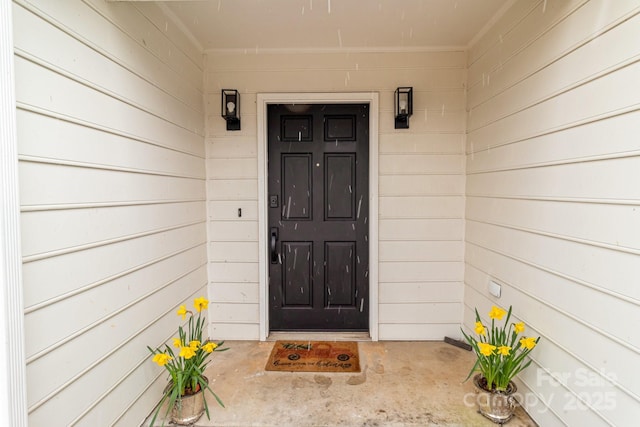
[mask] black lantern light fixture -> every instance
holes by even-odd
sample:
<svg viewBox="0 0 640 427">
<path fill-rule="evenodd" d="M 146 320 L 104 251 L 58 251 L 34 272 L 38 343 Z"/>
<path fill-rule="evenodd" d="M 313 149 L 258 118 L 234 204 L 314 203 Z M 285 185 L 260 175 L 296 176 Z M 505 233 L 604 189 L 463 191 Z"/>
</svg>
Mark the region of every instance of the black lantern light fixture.
<svg viewBox="0 0 640 427">
<path fill-rule="evenodd" d="M 228 131 L 241 130 L 240 113 L 240 99 L 239 92 L 234 89 L 222 89 L 221 97 L 222 101 L 221 114 L 226 121 L 226 127 Z"/>
<path fill-rule="evenodd" d="M 409 118 L 413 112 L 413 87 L 398 87 L 395 92 L 394 103 L 395 129 L 405 129 L 409 128 Z"/>
</svg>

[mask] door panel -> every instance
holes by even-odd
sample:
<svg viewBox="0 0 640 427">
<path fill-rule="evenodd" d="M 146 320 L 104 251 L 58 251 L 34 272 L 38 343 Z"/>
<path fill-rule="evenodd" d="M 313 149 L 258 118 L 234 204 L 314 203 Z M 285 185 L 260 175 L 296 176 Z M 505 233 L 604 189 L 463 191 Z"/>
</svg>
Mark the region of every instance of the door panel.
<svg viewBox="0 0 640 427">
<path fill-rule="evenodd" d="M 288 220 L 310 220 L 312 212 L 311 205 L 312 177 L 312 168 L 311 164 L 312 158 L 310 153 L 302 154 L 282 154 L 282 166 L 281 179 L 283 184 L 281 193 L 283 202 L 282 211 L 282 217 Z"/>
<path fill-rule="evenodd" d="M 286 255 L 282 257 L 283 263 L 283 272 L 284 296 L 283 306 L 290 307 L 311 307 L 311 291 L 312 287 L 311 280 L 313 276 L 312 265 L 312 242 L 283 242 L 283 248 Z"/>
<path fill-rule="evenodd" d="M 352 104 L 320 105 L 296 105 L 268 105 L 269 197 L 269 222 L 271 253 L 269 275 L 269 310 L 271 330 L 283 330 L 368 331 L 368 325 L 368 180 L 368 140 L 369 120 L 368 105 Z"/>
<path fill-rule="evenodd" d="M 353 256 L 355 248 L 355 242 L 325 242 L 326 273 L 327 277 L 326 284 L 326 301 L 325 308 L 341 306 L 354 307 L 357 290 L 355 280 L 355 270 L 353 262 Z"/>
<path fill-rule="evenodd" d="M 355 195 L 354 190 L 356 185 L 355 178 L 355 154 L 325 154 L 325 218 L 328 220 L 338 220 L 342 219 L 355 220 L 355 214 L 354 205 Z"/>
</svg>

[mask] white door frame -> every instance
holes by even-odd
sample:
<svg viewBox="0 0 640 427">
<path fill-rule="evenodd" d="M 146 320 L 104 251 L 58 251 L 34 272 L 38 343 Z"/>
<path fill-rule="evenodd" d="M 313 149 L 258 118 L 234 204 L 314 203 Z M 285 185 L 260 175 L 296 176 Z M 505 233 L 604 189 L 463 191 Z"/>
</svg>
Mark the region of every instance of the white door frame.
<svg viewBox="0 0 640 427">
<path fill-rule="evenodd" d="M 379 109 L 377 92 L 368 92 L 356 93 L 266 93 L 257 95 L 257 131 L 258 153 L 258 177 L 259 267 L 260 311 L 260 341 L 266 340 L 269 333 L 268 303 L 269 291 L 268 281 L 269 277 L 267 226 L 268 216 L 268 189 L 267 144 L 268 140 L 267 115 L 267 105 L 280 103 L 295 104 L 329 104 L 350 103 L 369 104 L 370 111 L 369 122 L 369 230 L 369 334 L 373 341 L 378 341 L 378 180 L 378 113 Z"/>
</svg>

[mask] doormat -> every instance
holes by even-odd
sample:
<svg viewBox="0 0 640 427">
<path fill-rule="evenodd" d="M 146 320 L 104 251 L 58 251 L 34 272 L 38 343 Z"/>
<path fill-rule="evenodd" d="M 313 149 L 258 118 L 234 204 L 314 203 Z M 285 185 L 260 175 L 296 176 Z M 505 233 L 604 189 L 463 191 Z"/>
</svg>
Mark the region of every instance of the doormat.
<svg viewBox="0 0 640 427">
<path fill-rule="evenodd" d="M 264 370 L 271 371 L 308 372 L 360 372 L 358 346 L 357 342 L 345 341 L 336 342 L 318 341 L 276 341 Z"/>
</svg>

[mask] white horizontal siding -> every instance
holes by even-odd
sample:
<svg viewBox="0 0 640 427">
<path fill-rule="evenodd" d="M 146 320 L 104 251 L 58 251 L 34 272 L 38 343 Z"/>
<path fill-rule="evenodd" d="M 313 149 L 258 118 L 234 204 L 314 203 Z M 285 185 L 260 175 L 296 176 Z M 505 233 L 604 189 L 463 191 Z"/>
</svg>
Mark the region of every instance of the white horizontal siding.
<svg viewBox="0 0 640 427">
<path fill-rule="evenodd" d="M 531 2 L 518 8 L 531 9 L 526 15 L 520 16 L 508 24 L 505 18 L 500 27 L 496 27 L 492 47 L 469 66 L 469 105 L 474 108 L 510 88 L 522 84 L 524 80 L 532 79 L 536 81 L 538 73 L 546 73 L 547 69 L 567 66 L 563 57 L 568 54 L 574 55 L 578 58 L 585 52 L 590 52 L 592 48 L 589 43 L 596 45 L 607 43 L 609 36 L 604 32 L 616 27 L 618 22 L 625 20 L 637 5 L 636 0 L 623 0 L 612 3 L 605 1 L 571 0 L 565 1 Z M 584 69 L 589 76 L 589 70 L 597 70 L 603 62 L 588 60 L 589 64 L 579 66 L 580 62 L 573 63 L 570 67 L 571 72 L 581 73 Z M 558 83 L 574 84 L 581 79 L 567 80 L 560 73 L 547 83 L 552 91 Z M 606 59 L 611 54 L 613 58 L 620 47 L 616 47 L 610 52 L 599 49 L 597 54 Z M 634 55 L 624 55 L 624 51 L 633 52 L 634 47 L 626 47 L 622 49 L 625 60 Z M 608 66 L 616 65 L 617 61 L 611 61 Z M 504 31 L 513 25 L 513 29 Z"/>
<path fill-rule="evenodd" d="M 450 303 L 437 302 L 429 304 L 421 303 L 404 303 L 400 304 L 390 303 L 381 305 L 380 314 L 380 319 L 381 323 L 391 323 L 434 324 L 457 324 L 459 320 L 459 313 L 461 306 L 460 302 Z"/>
<path fill-rule="evenodd" d="M 373 87 L 379 86 L 382 81 L 389 80 L 391 73 L 389 68 L 376 69 L 359 67 L 358 69 L 352 69 L 334 70 L 330 69 L 296 70 L 281 69 L 273 70 L 260 70 L 264 78 L 262 82 L 254 81 L 244 87 L 251 92 L 278 92 L 291 83 L 292 79 L 298 78 L 303 70 L 306 79 L 305 91 L 318 92 L 326 91 L 327 86 L 334 90 L 353 91 L 366 91 Z M 460 89 L 464 87 L 466 72 L 464 67 L 449 69 L 433 69 L 423 68 L 394 70 L 393 78 L 399 81 L 414 82 L 419 81 L 423 82 L 424 90 L 432 90 L 436 88 L 447 89 Z M 255 70 L 242 70 L 224 71 L 212 70 L 206 73 L 207 80 L 212 82 L 245 81 L 250 81 Z"/>
<path fill-rule="evenodd" d="M 441 241 L 429 240 L 419 241 L 397 240 L 389 240 L 385 241 L 381 241 L 379 247 L 379 261 L 439 261 L 452 262 L 459 261 L 463 254 L 463 248 L 464 246 L 462 241 Z"/>
<path fill-rule="evenodd" d="M 77 250 L 60 253 L 47 252 L 37 259 L 26 260 L 23 266 L 25 308 L 29 310 L 38 305 L 101 285 L 105 282 L 127 275 L 201 244 L 203 234 L 207 233 L 203 224 L 196 224 L 139 236 L 129 236 L 119 241 L 87 247 L 82 247 Z M 95 263 L 94 259 L 107 259 L 109 263 Z M 46 287 L 39 285 L 46 282 Z M 68 271 L 74 271 L 71 276 Z"/>
<path fill-rule="evenodd" d="M 50 256 L 52 251 L 61 250 L 67 253 L 84 249 L 88 245 L 94 247 L 131 237 L 139 234 L 146 235 L 159 233 L 169 230 L 203 222 L 205 206 L 204 202 L 181 202 L 183 203 L 150 204 L 93 208 L 27 211 L 23 213 L 21 224 L 24 229 L 38 230 L 38 234 L 25 236 L 22 247 L 24 256 L 29 259 Z M 95 227 L 96 223 L 100 223 L 100 227 Z M 55 228 L 50 226 L 56 224 Z"/>
<path fill-rule="evenodd" d="M 271 52 L 260 55 L 259 62 L 261 70 L 277 71 L 284 70 L 300 71 L 330 69 L 335 70 L 385 69 L 390 70 L 415 69 L 441 69 L 458 68 L 461 62 L 464 63 L 465 53 L 461 51 L 446 51 L 442 50 L 419 54 L 408 52 L 360 52 L 349 51 L 344 53 L 334 53 L 326 55 L 313 52 L 287 53 Z M 238 70 L 255 72 L 256 66 L 256 54 L 261 52 L 247 51 L 245 55 L 232 52 L 211 52 L 205 60 L 208 67 L 212 67 L 220 71 L 229 71 Z"/>
<path fill-rule="evenodd" d="M 515 2 L 501 15 L 499 25 L 494 25 L 484 31 L 480 38 L 476 38 L 468 51 L 468 70 L 472 71 L 473 64 L 484 58 L 489 51 L 499 49 L 499 45 L 504 43 L 504 35 L 512 33 L 521 27 L 523 19 L 540 5 L 540 1 L 535 2 Z M 469 74 L 469 81 L 477 82 L 478 78 L 473 76 L 478 74 L 477 70 L 474 74 Z M 500 63 L 493 63 L 491 67 L 497 67 Z M 489 66 L 484 65 L 480 74 Z"/>
<path fill-rule="evenodd" d="M 219 296 L 220 311 L 213 325 L 214 330 L 224 338 L 257 338 L 259 329 L 258 212 L 257 200 L 258 166 L 256 101 L 258 93 L 279 92 L 332 92 L 373 91 L 379 93 L 379 215 L 380 273 L 378 286 L 380 315 L 379 324 L 379 339 L 440 339 L 458 329 L 461 307 L 463 267 L 464 167 L 466 69 L 464 52 L 392 53 L 241 53 L 210 52 L 206 57 L 205 84 L 207 155 L 207 192 L 209 229 L 210 293 Z M 224 87 L 238 88 L 241 93 L 242 131 L 228 133 L 220 113 L 220 89 Z M 393 91 L 401 85 L 412 85 L 414 89 L 414 111 L 409 130 L 395 130 L 393 120 Z M 438 314 L 447 313 L 447 321 L 437 320 Z M 408 312 L 420 314 L 413 318 Z"/>
<path fill-rule="evenodd" d="M 222 283 L 217 283 L 211 288 L 212 293 L 215 297 L 215 301 L 220 303 L 235 302 L 246 304 L 244 303 L 259 304 L 259 288 L 257 283 L 242 282 L 230 283 Z M 239 301 L 237 296 L 240 295 L 241 299 Z"/>
<path fill-rule="evenodd" d="M 640 277 L 640 266 L 637 261 L 638 254 L 618 251 L 614 248 L 597 246 L 582 242 L 564 238 L 560 235 L 549 235 L 528 231 L 524 231 L 499 225 L 482 224 L 471 220 L 467 224 L 467 242 L 473 242 L 491 239 L 495 250 L 526 260 L 544 268 L 559 271 L 575 279 L 590 283 L 596 288 L 608 289 L 612 292 L 638 300 L 640 296 L 640 290 L 635 282 L 626 278 L 631 277 Z M 563 253 L 572 253 L 572 257 L 557 257 Z M 596 259 L 600 262 L 591 262 Z"/>
<path fill-rule="evenodd" d="M 176 307 L 207 291 L 206 190 L 202 61 L 186 40 L 163 27 L 162 15 L 156 6 L 105 2 L 97 0 L 58 2 L 16 0 L 13 5 L 14 23 L 19 165 L 29 425 L 62 425 L 139 425 L 157 402 L 162 388 L 162 370 L 150 362 L 146 345 L 156 346 L 166 341 L 177 328 Z"/>
<path fill-rule="evenodd" d="M 75 298 L 84 306 L 84 311 L 95 311 L 82 329 L 71 331 L 57 330 L 53 332 L 50 327 L 43 326 L 41 321 L 37 322 L 40 312 L 27 315 L 26 322 L 40 326 L 40 330 L 36 336 L 40 338 L 50 333 L 55 340 L 62 334 L 66 334 L 55 343 L 37 352 L 39 343 L 32 343 L 27 359 L 29 372 L 35 374 L 29 382 L 30 389 L 29 403 L 35 420 L 41 416 L 38 404 L 55 409 L 58 401 L 62 399 L 73 401 L 78 396 L 55 393 L 55 399 L 41 400 L 41 396 L 50 397 L 49 393 L 70 385 L 80 376 L 91 382 L 93 375 L 93 369 L 101 365 L 105 356 L 109 356 L 123 348 L 129 348 L 139 361 L 146 356 L 145 352 L 135 351 L 129 343 L 153 322 L 157 321 L 156 316 L 170 314 L 174 324 L 176 319 L 174 305 L 170 299 L 172 295 L 180 296 L 184 300 L 203 287 L 206 282 L 206 270 L 200 266 L 190 265 L 185 275 L 171 278 L 158 279 L 162 269 L 150 272 L 148 280 L 156 280 L 157 288 L 144 293 L 145 289 L 138 290 L 144 298 L 132 299 L 128 304 L 109 309 L 109 305 L 107 301 L 99 305 L 87 299 L 91 296 L 81 295 Z M 164 307 L 164 311 L 156 313 L 150 312 L 141 316 L 142 306 L 153 303 L 158 307 Z M 68 313 L 60 319 L 60 324 L 69 317 L 76 321 L 67 328 L 79 327 L 78 320 L 73 313 Z M 115 365 L 113 373 L 124 374 L 132 365 Z M 78 301 L 66 300 L 58 305 L 61 314 L 65 304 L 73 304 Z M 168 329 L 160 331 L 160 336 L 167 339 L 173 330 Z M 113 292 L 122 292 L 120 284 L 116 282 L 113 286 Z M 46 307 L 44 310 L 54 314 L 57 307 Z M 104 296 L 104 291 L 100 288 L 97 292 L 91 292 L 97 296 Z M 104 389 L 98 388 L 91 393 L 103 393 Z M 52 370 L 51 366 L 56 366 L 55 372 L 46 372 Z M 48 323 L 54 323 L 49 316 Z M 147 408 L 147 413 L 141 415 L 147 415 L 151 408 Z M 102 380 L 99 384 L 108 385 Z M 143 364 L 142 369 L 149 370 Z M 78 409 L 86 407 L 77 405 Z M 46 345 L 52 339 L 47 339 Z M 66 415 L 73 416 L 73 412 Z"/>
<path fill-rule="evenodd" d="M 526 79 L 517 81 L 508 92 L 498 92 L 489 99 L 475 107 L 469 121 L 469 129 L 473 130 L 514 112 L 522 110 L 547 98 L 580 86 L 626 65 L 640 54 L 640 47 L 633 44 L 631 50 L 626 46 L 625 41 L 640 38 L 640 17 L 630 18 L 628 25 L 614 27 L 596 39 L 590 39 L 584 46 L 569 55 L 563 57 Z M 505 70 L 500 76 L 500 82 L 510 78 Z M 591 61 L 592 56 L 600 54 L 604 61 Z M 538 89 L 542 83 L 547 87 L 547 91 L 541 94 Z M 496 91 L 496 85 L 488 85 L 492 90 Z M 549 47 L 545 46 L 545 54 L 549 51 Z M 508 67 L 508 71 L 512 71 L 512 67 Z M 517 80 L 517 75 L 511 78 Z"/>
<path fill-rule="evenodd" d="M 494 149 L 490 150 L 472 151 L 471 156 L 473 162 L 469 164 L 468 173 L 484 172 L 492 170 L 505 170 L 526 167 L 561 165 L 568 163 L 583 162 L 609 158 L 613 156 L 621 157 L 626 156 L 632 156 L 638 152 L 635 135 L 640 131 L 640 114 L 638 110 L 609 115 L 606 120 L 596 120 L 576 126 L 522 140 L 515 144 L 502 145 L 499 150 Z M 607 139 L 607 144 L 603 145 L 601 141 Z"/>
<path fill-rule="evenodd" d="M 464 198 L 461 196 L 440 196 L 430 197 L 406 196 L 380 197 L 380 215 L 384 217 L 393 218 L 412 218 L 416 217 L 423 218 L 457 218 L 460 211 L 464 209 Z"/>
<path fill-rule="evenodd" d="M 636 62 L 622 68 L 615 73 L 607 74 L 599 77 L 570 91 L 561 93 L 554 97 L 547 99 L 524 110 L 515 112 L 501 120 L 493 122 L 470 133 L 469 140 L 471 151 L 482 150 L 490 146 L 502 145 L 510 142 L 555 132 L 578 125 L 598 120 L 637 109 L 637 100 L 634 96 L 634 92 L 625 90 L 637 81 L 640 70 L 640 65 Z M 583 101 L 590 97 L 602 99 L 602 105 Z M 610 97 L 610 93 L 616 93 L 620 96 Z"/>
<path fill-rule="evenodd" d="M 591 245 L 635 252 L 640 245 L 640 227 L 629 227 L 628 224 L 640 223 L 640 213 L 635 205 L 629 204 L 619 204 L 567 203 L 562 201 L 480 197 L 470 197 L 467 202 L 470 211 L 475 213 L 468 219 L 481 223 L 488 223 L 525 231 L 571 240 Z"/>
<path fill-rule="evenodd" d="M 469 52 L 469 75 L 465 244 L 465 269 L 464 324 L 471 329 L 475 319 L 474 308 L 487 313 L 492 304 L 513 305 L 516 318 L 527 323 L 527 334 L 543 337 L 532 354 L 533 366 L 519 377 L 518 386 L 531 394 L 523 403 L 541 425 L 630 425 L 640 416 L 639 368 L 640 343 L 632 325 L 640 322 L 640 195 L 636 183 L 640 181 L 640 144 L 637 137 L 640 108 L 638 46 L 640 7 L 637 1 L 573 1 L 517 2 Z M 502 284 L 502 296 L 498 300 L 488 294 L 489 279 Z"/>
<path fill-rule="evenodd" d="M 95 50 L 108 57 L 118 65 L 130 70 L 129 80 L 141 76 L 162 90 L 183 101 L 194 109 L 202 110 L 202 81 L 201 76 L 202 62 L 177 58 L 183 55 L 181 49 L 175 47 L 172 40 L 165 37 L 166 33 L 153 26 L 147 18 L 129 5 L 110 4 L 95 0 L 76 2 L 53 3 L 45 0 L 36 0 L 27 2 L 16 0 L 15 4 L 30 11 L 39 19 L 44 19 L 51 23 L 62 23 L 60 30 L 82 42 L 91 50 Z M 148 48 L 146 44 L 162 46 L 161 52 Z M 183 78 L 185 70 L 189 70 L 190 79 Z M 193 119 L 201 119 L 197 115 Z"/>
<path fill-rule="evenodd" d="M 459 196 L 464 194 L 465 184 L 465 179 L 464 175 L 437 175 L 429 174 L 405 175 L 388 175 L 379 177 L 379 188 L 380 196 L 427 196 L 436 195 Z"/>
<path fill-rule="evenodd" d="M 205 174 L 205 164 L 189 167 L 202 153 L 186 153 L 171 145 L 161 145 L 154 141 L 140 140 L 105 129 L 97 129 L 88 124 L 62 120 L 56 116 L 44 115 L 37 112 L 21 109 L 16 112 L 19 129 L 19 138 L 24 141 L 21 148 L 21 155 L 33 161 L 63 161 L 67 164 L 88 165 L 96 167 L 145 172 L 161 175 L 202 178 Z"/>
<path fill-rule="evenodd" d="M 16 74 L 32 83 L 27 86 L 17 86 L 16 91 L 19 108 L 33 110 L 61 118 L 71 117 L 75 121 L 107 131 L 117 129 L 118 134 L 137 139 L 156 140 L 163 146 L 170 146 L 178 141 L 182 141 L 180 149 L 188 153 L 201 154 L 202 149 L 198 147 L 201 143 L 201 136 L 186 128 L 180 126 L 134 105 L 127 103 L 120 97 L 111 96 L 95 87 L 85 85 L 75 76 L 58 74 L 56 69 L 43 64 L 38 64 L 17 55 L 15 63 Z M 85 105 L 73 101 L 78 99 L 85 99 Z"/>
<path fill-rule="evenodd" d="M 207 200 L 221 200 L 225 201 L 236 200 L 240 201 L 253 200 L 257 204 L 258 192 L 258 183 L 257 179 L 215 179 L 215 185 L 207 185 Z"/>
<path fill-rule="evenodd" d="M 93 167 L 62 164 L 58 161 L 44 162 L 34 162 L 24 158 L 20 165 L 21 191 L 21 200 L 24 205 L 33 206 L 66 204 L 71 205 L 104 204 L 139 202 L 166 202 L 180 200 L 201 200 L 205 187 L 203 179 L 165 176 L 131 171 L 122 171 Z M 101 187 L 104 191 L 96 192 L 95 187 Z"/>
<path fill-rule="evenodd" d="M 421 281 L 419 282 L 396 282 L 387 286 L 381 286 L 380 292 L 381 292 L 380 298 L 385 301 L 391 304 L 395 303 L 400 304 L 410 301 L 414 301 L 414 303 L 459 303 L 462 299 L 463 291 L 463 287 L 460 281 L 451 282 L 441 281 Z M 455 311 L 459 317 L 460 311 L 461 310 L 457 309 Z M 451 322 L 455 325 L 456 321 Z"/>
<path fill-rule="evenodd" d="M 222 282 L 232 282 L 247 283 L 258 282 L 255 279 L 258 269 L 257 263 L 243 262 L 228 262 L 224 263 L 212 263 L 209 267 L 209 273 L 211 277 L 215 277 Z"/>
<path fill-rule="evenodd" d="M 382 219 L 380 222 L 380 241 L 389 240 L 422 241 L 426 240 L 443 241 L 453 241 L 462 240 L 463 236 L 463 231 L 462 227 L 463 223 L 463 219 L 444 219 L 437 218 L 433 219 Z"/>
<path fill-rule="evenodd" d="M 412 154 L 391 154 L 381 155 L 379 169 L 379 173 L 383 175 L 401 175 L 405 174 L 412 175 L 423 173 L 436 174 L 459 174 L 463 171 L 464 161 L 459 154 L 444 155 L 422 154 L 410 153 Z"/>
<path fill-rule="evenodd" d="M 210 260 L 219 262 L 236 261 L 258 262 L 258 244 L 254 241 L 246 242 L 236 241 L 228 242 L 214 241 L 210 242 L 209 254 Z"/>
<path fill-rule="evenodd" d="M 94 87 L 111 95 L 122 99 L 150 113 L 157 115 L 188 129 L 201 128 L 202 118 L 202 104 L 193 98 L 191 105 L 176 96 L 161 89 L 152 82 L 138 75 L 132 75 L 131 70 L 100 52 L 87 47 L 81 40 L 61 31 L 43 19 L 34 19 L 32 13 L 21 7 L 15 7 L 14 26 L 29 26 L 31 31 L 16 34 L 16 42 L 19 46 L 18 54 L 34 62 L 44 64 L 63 74 L 72 75 L 86 85 Z M 50 49 L 51 45 L 65 45 L 64 51 Z M 47 39 L 50 45 L 41 42 L 42 39 Z M 83 61 L 76 60 L 81 56 Z"/>
<path fill-rule="evenodd" d="M 637 320 L 639 316 L 636 304 L 632 301 L 621 299 L 616 294 L 602 290 L 573 277 L 561 274 L 555 270 L 537 265 L 526 259 L 504 254 L 470 242 L 467 256 L 476 264 L 491 265 L 499 263 L 503 268 L 500 272 L 500 279 L 508 283 L 513 283 L 518 271 L 524 271 L 529 275 L 527 280 L 521 280 L 517 285 L 518 290 L 523 293 L 534 296 L 561 311 L 567 313 L 571 313 L 574 317 L 602 335 L 631 347 L 638 347 L 638 337 L 633 335 L 630 329 L 620 328 L 618 322 L 606 312 L 597 309 L 599 305 L 605 305 L 610 307 L 622 318 L 628 319 L 630 323 Z M 579 307 L 571 307 L 574 300 L 587 301 Z M 479 276 L 481 272 L 475 270 L 475 276 Z M 493 274 L 485 271 L 484 274 Z M 478 290 L 484 290 L 483 286 Z"/>
<path fill-rule="evenodd" d="M 513 197 L 541 197 L 570 199 L 635 200 L 640 196 L 640 188 L 635 184 L 640 177 L 640 171 L 637 167 L 637 156 L 584 162 L 579 161 L 570 163 L 542 167 L 513 169 L 504 171 L 488 172 L 475 176 L 469 180 L 468 189 L 468 196 L 481 196 L 485 195 Z M 488 187 L 489 193 L 484 193 Z"/>
<path fill-rule="evenodd" d="M 451 336 L 459 332 L 460 325 L 459 322 L 448 324 L 431 323 L 429 324 L 413 322 L 411 323 L 381 323 L 379 332 L 381 339 L 405 341 L 422 341 L 426 340 L 437 341 L 441 341 L 446 336 Z M 402 306 L 397 308 L 402 308 Z"/>
<path fill-rule="evenodd" d="M 49 351 L 60 342 L 80 332 L 84 334 L 88 331 L 73 321 L 80 318 L 88 325 L 94 325 L 105 321 L 105 317 L 118 311 L 123 305 L 122 300 L 137 301 L 147 297 L 158 291 L 163 286 L 169 286 L 172 282 L 166 280 L 179 271 L 191 272 L 202 268 L 205 261 L 199 258 L 203 252 L 201 247 L 197 246 L 190 250 L 175 255 L 168 259 L 151 265 L 146 268 L 102 284 L 84 292 L 68 296 L 51 304 L 43 304 L 28 311 L 25 317 L 25 325 L 31 333 L 26 345 L 27 360 L 31 361 L 45 351 Z M 49 319 L 56 319 L 56 329 L 40 326 L 47 323 Z"/>
<path fill-rule="evenodd" d="M 396 154 L 400 155 L 408 153 L 421 154 L 440 154 L 444 155 L 459 154 L 464 150 L 464 137 L 460 134 L 427 134 L 419 138 L 412 134 L 382 134 L 379 140 L 379 152 L 382 154 Z"/>
</svg>

